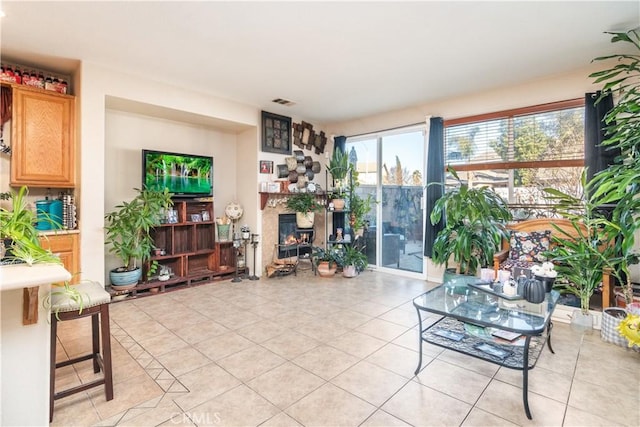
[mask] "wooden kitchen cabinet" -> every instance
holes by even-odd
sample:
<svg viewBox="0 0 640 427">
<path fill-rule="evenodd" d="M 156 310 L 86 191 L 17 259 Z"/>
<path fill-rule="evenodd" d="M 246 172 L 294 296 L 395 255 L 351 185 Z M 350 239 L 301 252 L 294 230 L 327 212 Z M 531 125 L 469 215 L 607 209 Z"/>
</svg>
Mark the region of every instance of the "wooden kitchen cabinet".
<svg viewBox="0 0 640 427">
<path fill-rule="evenodd" d="M 79 268 L 80 270 L 79 253 L 79 235 L 76 233 L 67 234 L 62 232 L 58 234 L 53 234 L 41 235 L 39 238 L 41 246 L 46 249 L 50 249 L 55 254 L 59 255 L 65 269 L 69 271 L 73 276 L 70 283 L 78 283 L 80 280 Z"/>
<path fill-rule="evenodd" d="M 31 88 L 12 85 L 13 98 L 12 105 L 12 132 L 11 137 L 12 149 L 10 186 L 23 186 L 58 188 L 75 188 L 75 97 Z"/>
</svg>

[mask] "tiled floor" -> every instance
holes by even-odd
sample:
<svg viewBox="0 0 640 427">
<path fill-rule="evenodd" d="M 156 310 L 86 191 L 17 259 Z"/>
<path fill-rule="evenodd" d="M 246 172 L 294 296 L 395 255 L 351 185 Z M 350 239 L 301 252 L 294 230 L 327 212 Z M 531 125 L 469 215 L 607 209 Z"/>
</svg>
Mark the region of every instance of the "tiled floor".
<svg viewBox="0 0 640 427">
<path fill-rule="evenodd" d="M 522 406 L 521 373 L 427 344 L 423 371 L 413 376 L 417 361 L 417 316 L 410 300 L 430 287 L 426 282 L 368 271 L 354 279 L 323 279 L 304 272 L 296 276 L 237 283 L 219 282 L 146 298 L 111 304 L 115 399 L 106 403 L 103 389 L 98 388 L 56 401 L 53 425 L 70 426 L 154 425 L 277 426 L 433 426 L 491 426 L 504 425 L 585 426 L 640 425 L 640 354 L 602 342 L 597 331 L 584 335 L 563 324 L 555 324 L 553 335 L 554 356 L 546 348 L 530 375 L 529 399 L 534 419 L 527 421 Z M 89 350 L 89 322 L 62 322 L 59 327 L 59 361 Z M 90 361 L 57 370 L 58 389 L 94 378 Z"/>
</svg>

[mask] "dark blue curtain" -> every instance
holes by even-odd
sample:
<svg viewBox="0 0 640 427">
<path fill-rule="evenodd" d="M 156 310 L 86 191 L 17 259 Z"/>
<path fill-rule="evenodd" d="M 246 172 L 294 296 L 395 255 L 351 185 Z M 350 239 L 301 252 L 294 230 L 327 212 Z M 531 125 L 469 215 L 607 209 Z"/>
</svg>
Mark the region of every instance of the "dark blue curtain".
<svg viewBox="0 0 640 427">
<path fill-rule="evenodd" d="M 347 138 L 346 136 L 336 136 L 338 137 L 334 137 L 334 150 L 335 152 L 338 148 L 339 149 L 344 152 L 345 150 L 345 146 Z"/>
<path fill-rule="evenodd" d="M 443 221 L 435 225 L 432 225 L 429 217 L 435 203 L 442 196 L 444 189 L 445 166 L 444 159 L 444 130 L 443 119 L 440 117 L 432 117 L 430 121 L 429 137 L 427 154 L 426 191 L 426 211 L 424 255 L 428 257 L 432 257 L 432 249 L 436 236 L 443 227 Z"/>
<path fill-rule="evenodd" d="M 607 139 L 604 120 L 605 116 L 613 107 L 613 98 L 611 94 L 601 97 L 601 92 L 585 93 L 585 135 L 584 139 L 585 145 L 585 167 L 587 167 L 587 179 L 589 182 L 596 173 L 605 169 L 609 166 L 615 163 L 616 157 L 620 155 L 620 150 L 602 146 L 601 143 Z"/>
</svg>

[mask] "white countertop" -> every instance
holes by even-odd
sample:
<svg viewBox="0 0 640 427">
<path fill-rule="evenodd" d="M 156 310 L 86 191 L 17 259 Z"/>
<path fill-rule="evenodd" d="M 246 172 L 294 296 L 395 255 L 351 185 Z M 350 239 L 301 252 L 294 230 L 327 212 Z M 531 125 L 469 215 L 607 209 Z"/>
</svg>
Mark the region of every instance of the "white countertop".
<svg viewBox="0 0 640 427">
<path fill-rule="evenodd" d="M 0 266 L 0 291 L 4 291 L 49 284 L 70 280 L 72 276 L 62 265 L 56 264 L 35 264 L 31 266 L 24 264 L 16 264 L 10 265 Z"/>
</svg>

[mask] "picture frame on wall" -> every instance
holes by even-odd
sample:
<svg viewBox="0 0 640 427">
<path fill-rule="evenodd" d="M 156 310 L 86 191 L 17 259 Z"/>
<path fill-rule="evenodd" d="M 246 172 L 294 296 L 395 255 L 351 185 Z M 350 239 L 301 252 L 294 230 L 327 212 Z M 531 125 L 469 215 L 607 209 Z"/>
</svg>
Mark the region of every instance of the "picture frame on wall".
<svg viewBox="0 0 640 427">
<path fill-rule="evenodd" d="M 262 111 L 262 151 L 281 154 L 290 155 L 292 151 L 292 139 L 291 128 L 292 118 L 263 111 Z"/>
<path fill-rule="evenodd" d="M 259 163 L 259 173 L 262 174 L 272 174 L 274 165 L 273 166 L 273 161 L 261 160 Z"/>
</svg>

